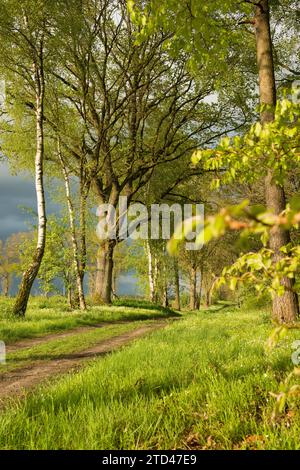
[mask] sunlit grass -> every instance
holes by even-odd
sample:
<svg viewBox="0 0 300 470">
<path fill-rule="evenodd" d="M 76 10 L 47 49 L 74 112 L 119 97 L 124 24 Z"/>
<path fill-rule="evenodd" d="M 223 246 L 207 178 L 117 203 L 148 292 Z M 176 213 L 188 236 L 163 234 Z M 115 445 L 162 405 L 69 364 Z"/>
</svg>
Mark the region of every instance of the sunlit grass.
<svg viewBox="0 0 300 470">
<path fill-rule="evenodd" d="M 41 298 L 32 298 L 29 304 L 25 319 L 15 319 L 11 314 L 12 299 L 6 299 L 2 297 L 0 300 L 0 339 L 8 344 L 21 339 L 34 337 L 81 326 L 93 325 L 101 322 L 130 321 L 146 320 L 166 318 L 177 314 L 169 310 L 153 306 L 150 310 L 145 303 L 142 307 L 138 301 L 132 302 L 130 306 L 122 306 L 121 300 L 115 305 L 111 307 L 103 306 L 90 306 L 86 312 L 82 312 L 78 310 L 70 311 L 65 300 L 60 297 L 55 297 L 47 299 Z"/>
<path fill-rule="evenodd" d="M 5 449 L 171 449 L 179 448 L 257 449 L 299 449 L 300 415 L 297 403 L 290 403 L 290 413 L 275 422 L 271 419 L 274 401 L 269 392 L 278 390 L 279 382 L 292 367 L 291 358 L 291 344 L 298 334 L 294 332 L 272 352 L 266 352 L 265 343 L 272 327 L 264 311 L 243 311 L 239 309 L 223 309 L 218 312 L 214 311 L 191 314 L 186 314 L 185 318 L 168 326 L 103 359 L 99 359 L 80 373 L 64 377 L 52 387 L 44 387 L 21 403 L 13 406 L 3 414 L 0 426 L 0 448 Z"/>
<path fill-rule="evenodd" d="M 7 354 L 5 365 L 0 365 L 0 373 L 2 374 L 21 367 L 27 366 L 36 361 L 47 361 L 61 358 L 66 354 L 70 354 L 82 351 L 93 346 L 99 342 L 139 328 L 143 324 L 149 324 L 150 320 L 145 322 L 130 322 L 123 324 L 109 325 L 91 330 L 79 332 L 63 338 L 52 339 L 52 340 L 30 347 L 18 350 Z"/>
</svg>

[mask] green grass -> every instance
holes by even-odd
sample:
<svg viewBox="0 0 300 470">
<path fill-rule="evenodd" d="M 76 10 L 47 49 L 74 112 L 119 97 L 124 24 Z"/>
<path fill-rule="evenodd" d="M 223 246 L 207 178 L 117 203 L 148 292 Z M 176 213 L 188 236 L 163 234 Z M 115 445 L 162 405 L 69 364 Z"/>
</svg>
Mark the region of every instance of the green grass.
<svg viewBox="0 0 300 470">
<path fill-rule="evenodd" d="M 48 299 L 38 298 L 34 298 L 30 301 L 28 310 L 25 319 L 16 319 L 12 317 L 10 313 L 13 300 L 1 297 L 0 300 L 0 339 L 6 343 L 9 344 L 25 338 L 30 338 L 81 326 L 85 326 L 92 325 L 103 322 L 147 320 L 171 317 L 176 315 L 176 313 L 168 309 L 153 306 L 149 307 L 145 302 L 142 307 L 139 301 L 134 301 L 128 306 L 122 306 L 120 301 L 111 307 L 103 306 L 90 306 L 86 312 L 77 311 L 70 311 L 64 299 L 60 297 L 55 297 Z"/>
<path fill-rule="evenodd" d="M 94 345 L 99 342 L 122 334 L 136 329 L 141 326 L 141 322 L 131 322 L 126 324 L 109 325 L 94 330 L 84 331 L 62 339 L 60 338 L 54 339 L 38 345 L 23 349 L 7 354 L 7 361 L 5 365 L 0 365 L 0 373 L 5 373 L 20 367 L 27 366 L 35 361 L 46 361 L 56 359 L 58 359 L 64 355 L 82 351 Z M 150 321 L 143 322 L 143 324 L 150 323 Z"/>
<path fill-rule="evenodd" d="M 228 308 L 217 311 L 211 311 L 186 315 L 184 319 L 173 323 L 163 330 L 158 331 L 113 354 L 98 360 L 77 374 L 65 376 L 52 386 L 43 387 L 18 404 L 14 404 L 3 413 L 0 425 L 0 449 L 168 449 L 188 448 L 244 449 L 248 448 L 279 449 L 299 449 L 300 420 L 299 403 L 289 402 L 289 412 L 274 423 L 271 418 L 274 402 L 269 392 L 278 391 L 279 383 L 291 369 L 291 342 L 300 335 L 294 332 L 271 353 L 266 353 L 264 346 L 271 329 L 267 313 L 263 311 L 243 311 L 239 309 Z"/>
</svg>

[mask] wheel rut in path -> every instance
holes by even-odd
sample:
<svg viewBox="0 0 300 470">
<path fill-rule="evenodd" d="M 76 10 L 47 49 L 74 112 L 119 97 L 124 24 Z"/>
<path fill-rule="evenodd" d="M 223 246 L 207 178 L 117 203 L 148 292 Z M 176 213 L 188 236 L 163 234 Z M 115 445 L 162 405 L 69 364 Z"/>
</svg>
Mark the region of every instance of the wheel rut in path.
<svg viewBox="0 0 300 470">
<path fill-rule="evenodd" d="M 85 365 L 88 360 L 103 356 L 116 350 L 149 333 L 162 328 L 169 323 L 166 321 L 156 321 L 155 323 L 141 326 L 134 330 L 126 333 L 103 340 L 89 348 L 84 350 L 63 355 L 48 361 L 37 361 L 30 364 L 29 366 L 14 370 L 0 375 L 0 406 L 4 405 L 8 398 L 21 397 L 27 392 L 43 382 L 48 381 L 70 371 L 74 372 L 79 370 L 81 366 Z"/>
</svg>

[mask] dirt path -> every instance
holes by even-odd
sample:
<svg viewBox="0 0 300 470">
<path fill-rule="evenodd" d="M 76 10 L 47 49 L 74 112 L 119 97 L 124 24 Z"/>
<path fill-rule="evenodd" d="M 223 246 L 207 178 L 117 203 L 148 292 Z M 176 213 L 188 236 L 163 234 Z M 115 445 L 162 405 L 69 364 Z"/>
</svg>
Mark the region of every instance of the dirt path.
<svg viewBox="0 0 300 470">
<path fill-rule="evenodd" d="M 27 391 L 33 388 L 48 379 L 49 381 L 57 376 L 71 371 L 75 371 L 85 364 L 87 360 L 100 357 L 117 349 L 155 330 L 162 328 L 167 325 L 167 321 L 157 321 L 153 324 L 144 325 L 135 330 L 101 341 L 92 347 L 83 351 L 62 355 L 59 358 L 48 361 L 38 361 L 33 363 L 29 366 L 25 367 L 0 375 L 0 407 L 10 397 L 22 396 Z"/>
<path fill-rule="evenodd" d="M 76 327 L 66 330 L 59 332 L 46 334 L 41 336 L 26 339 L 7 345 L 6 348 L 7 353 L 11 353 L 17 351 L 21 349 L 25 349 L 30 348 L 37 345 L 43 344 L 49 341 L 57 339 L 63 339 L 75 335 L 79 333 L 83 333 L 97 328 L 101 328 L 114 325 L 121 324 L 130 323 L 127 321 L 118 320 L 120 321 L 108 322 L 102 322 L 98 324 L 89 325 Z"/>
</svg>

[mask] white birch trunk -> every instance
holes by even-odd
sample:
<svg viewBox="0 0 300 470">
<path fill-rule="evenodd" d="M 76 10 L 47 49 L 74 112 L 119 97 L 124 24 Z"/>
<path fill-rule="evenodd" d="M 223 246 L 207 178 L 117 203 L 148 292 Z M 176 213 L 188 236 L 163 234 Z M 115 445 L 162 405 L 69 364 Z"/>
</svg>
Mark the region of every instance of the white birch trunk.
<svg viewBox="0 0 300 470">
<path fill-rule="evenodd" d="M 67 201 L 69 217 L 69 222 L 71 231 L 71 235 L 73 252 L 73 261 L 76 280 L 76 284 L 78 292 L 80 309 L 82 310 L 86 310 L 86 305 L 83 287 L 82 282 L 82 278 L 80 274 L 80 267 L 79 250 L 77 241 L 76 237 L 75 216 L 73 204 L 71 197 L 70 185 L 68 173 L 61 153 L 60 143 L 58 141 L 58 155 L 59 159 L 62 169 L 65 185 L 65 189 Z"/>
</svg>

